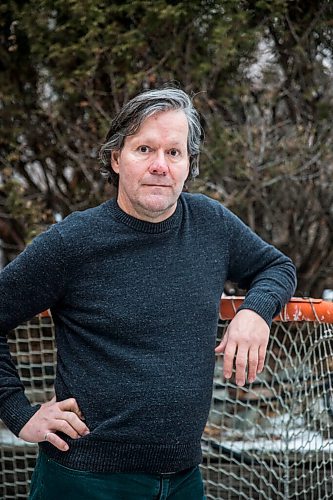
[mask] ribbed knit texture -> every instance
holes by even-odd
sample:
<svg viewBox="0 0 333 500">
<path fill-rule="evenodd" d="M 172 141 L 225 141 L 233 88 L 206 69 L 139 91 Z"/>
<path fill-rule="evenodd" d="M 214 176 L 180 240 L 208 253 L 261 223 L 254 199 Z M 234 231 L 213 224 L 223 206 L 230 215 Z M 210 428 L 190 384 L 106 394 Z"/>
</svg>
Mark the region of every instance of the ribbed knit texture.
<svg viewBox="0 0 333 500">
<path fill-rule="evenodd" d="M 156 224 L 138 220 L 124 213 L 113 199 L 93 209 L 74 213 L 36 238 L 18 258 L 0 273 L 0 386 L 0 416 L 16 435 L 37 409 L 30 406 L 9 356 L 4 333 L 43 310 L 50 308 L 55 322 L 58 357 L 55 387 L 57 400 L 75 397 L 92 433 L 74 441 L 66 436 L 70 451 L 61 452 L 48 443 L 41 443 L 42 449 L 51 457 L 66 466 L 79 469 L 104 472 L 121 471 L 170 472 L 197 465 L 201 460 L 200 440 L 210 406 L 214 365 L 214 354 L 219 304 L 225 280 L 230 279 L 250 288 L 242 308 L 250 308 L 262 316 L 268 324 L 293 294 L 295 283 L 295 270 L 289 259 L 257 236 L 236 217 L 217 202 L 201 195 L 182 194 L 174 214 L 165 221 Z"/>
</svg>

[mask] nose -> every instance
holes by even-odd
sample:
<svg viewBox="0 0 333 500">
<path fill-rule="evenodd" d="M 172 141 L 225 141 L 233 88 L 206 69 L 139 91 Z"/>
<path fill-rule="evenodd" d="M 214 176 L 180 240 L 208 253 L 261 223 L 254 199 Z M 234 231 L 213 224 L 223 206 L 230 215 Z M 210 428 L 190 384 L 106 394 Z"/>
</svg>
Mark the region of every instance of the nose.
<svg viewBox="0 0 333 500">
<path fill-rule="evenodd" d="M 168 167 L 168 165 L 163 151 L 157 151 L 156 154 L 153 159 L 149 166 L 149 172 L 154 175 L 160 175 L 164 176 L 167 175 Z"/>
</svg>

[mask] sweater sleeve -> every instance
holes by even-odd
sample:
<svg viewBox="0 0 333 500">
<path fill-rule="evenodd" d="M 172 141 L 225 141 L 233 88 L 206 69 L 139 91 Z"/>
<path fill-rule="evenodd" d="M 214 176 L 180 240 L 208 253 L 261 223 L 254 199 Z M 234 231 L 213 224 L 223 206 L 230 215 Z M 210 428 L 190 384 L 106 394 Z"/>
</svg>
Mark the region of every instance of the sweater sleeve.
<svg viewBox="0 0 333 500">
<path fill-rule="evenodd" d="M 229 239 L 229 251 L 230 257 L 228 279 L 239 284 L 240 287 L 247 290 L 244 302 L 238 310 L 245 309 L 250 309 L 258 313 L 270 326 L 273 319 L 290 299 L 295 291 L 296 281 L 296 271 L 291 259 L 271 245 L 265 242 L 257 235 L 236 216 L 227 210 L 227 216 L 226 220 Z"/>
<path fill-rule="evenodd" d="M 35 238 L 33 242 L 15 259 L 0 272 L 0 417 L 11 431 L 17 435 L 23 427 L 38 409 L 40 405 L 32 406 L 24 394 L 24 388 L 10 354 L 7 339 L 7 333 L 23 322 L 29 320 L 37 314 L 53 306 L 63 294 L 65 285 L 65 275 L 62 238 L 53 225 L 49 230 Z"/>
</svg>

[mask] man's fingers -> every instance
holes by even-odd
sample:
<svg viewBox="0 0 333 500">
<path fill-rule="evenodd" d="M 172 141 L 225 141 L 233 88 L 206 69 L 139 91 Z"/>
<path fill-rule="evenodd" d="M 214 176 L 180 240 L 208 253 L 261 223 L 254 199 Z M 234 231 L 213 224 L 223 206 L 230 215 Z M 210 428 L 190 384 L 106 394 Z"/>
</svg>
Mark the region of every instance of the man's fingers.
<svg viewBox="0 0 333 500">
<path fill-rule="evenodd" d="M 266 349 L 269 337 L 269 327 L 266 321 L 256 312 L 249 309 L 243 309 L 237 312 L 237 313 L 228 326 L 226 333 L 221 343 L 214 351 L 219 353 L 224 351 L 224 376 L 228 379 L 232 376 L 233 364 L 235 364 L 236 380 L 236 385 L 244 385 L 246 380 L 246 372 L 248 372 L 248 380 L 250 383 L 254 381 L 257 374 L 263 370 L 265 358 Z"/>
<path fill-rule="evenodd" d="M 59 409 L 63 411 L 70 411 L 76 414 L 81 420 L 85 420 L 84 416 L 81 411 L 79 407 L 75 398 L 69 398 L 67 399 L 59 402 L 58 405 Z"/>
<path fill-rule="evenodd" d="M 234 358 L 236 351 L 236 343 L 229 341 L 226 347 L 224 352 L 223 369 L 224 375 L 227 379 L 231 378 Z"/>
<path fill-rule="evenodd" d="M 246 383 L 246 370 L 247 372 L 247 378 L 249 383 L 254 382 L 258 373 L 262 371 L 264 366 L 266 351 L 266 347 L 262 345 L 258 348 L 254 345 L 248 350 L 244 347 L 234 344 L 232 348 L 228 345 L 225 351 L 224 358 L 224 375 L 227 379 L 231 377 L 232 373 L 233 361 L 236 349 L 237 351 L 235 363 L 236 373 L 235 379 L 237 385 L 242 386 Z"/>
<path fill-rule="evenodd" d="M 66 442 L 59 437 L 58 435 L 53 432 L 47 432 L 45 435 L 45 440 L 57 448 L 62 451 L 67 451 L 69 448 Z"/>
<path fill-rule="evenodd" d="M 79 418 L 75 413 L 68 411 L 62 411 L 60 409 L 58 415 L 54 417 L 50 423 L 52 431 L 45 432 L 44 439 L 62 451 L 67 451 L 68 447 L 67 443 L 56 434 L 59 431 L 73 439 L 77 439 L 84 435 L 88 434 L 89 430 L 87 427 Z"/>
<path fill-rule="evenodd" d="M 238 347 L 235 364 L 236 366 L 236 384 L 242 387 L 245 383 L 246 377 L 246 370 L 248 358 L 248 350 L 240 347 Z"/>
<path fill-rule="evenodd" d="M 223 338 L 219 345 L 215 348 L 215 352 L 218 353 L 223 353 L 227 344 L 228 336 L 228 334 L 226 333 Z"/>
<path fill-rule="evenodd" d="M 258 368 L 257 372 L 260 373 L 261 373 L 264 367 L 265 360 L 267 348 L 267 345 L 261 345 L 259 348 L 258 364 Z"/>
<path fill-rule="evenodd" d="M 81 436 L 89 434 L 89 430 L 85 423 L 74 413 L 69 411 L 62 411 L 59 415 L 55 417 L 56 419 L 60 420 L 64 420 L 68 422 L 71 427 L 75 430 L 75 432 Z"/>
<path fill-rule="evenodd" d="M 65 420 L 57 419 L 59 420 L 54 421 L 54 425 L 52 427 L 54 432 L 60 431 L 62 433 L 67 435 L 73 439 L 77 439 L 77 438 L 81 437 L 81 434 L 71 425 Z"/>
<path fill-rule="evenodd" d="M 249 351 L 248 356 L 248 382 L 250 383 L 254 382 L 255 379 L 258 371 L 258 350 L 256 347 L 252 347 Z"/>
<path fill-rule="evenodd" d="M 68 398 L 68 399 L 60 401 L 58 404 L 59 409 L 65 411 L 70 411 L 75 413 L 79 416 L 81 413 L 80 409 L 75 399 L 76 398 Z"/>
<path fill-rule="evenodd" d="M 66 451 L 68 446 L 56 433 L 60 431 L 72 438 L 76 439 L 82 436 L 89 434 L 89 429 L 82 420 L 82 414 L 74 397 L 63 401 L 57 402 L 55 396 L 51 401 L 44 403 L 23 427 L 19 433 L 19 437 L 29 442 L 39 442 L 46 440 L 61 450 Z"/>
</svg>

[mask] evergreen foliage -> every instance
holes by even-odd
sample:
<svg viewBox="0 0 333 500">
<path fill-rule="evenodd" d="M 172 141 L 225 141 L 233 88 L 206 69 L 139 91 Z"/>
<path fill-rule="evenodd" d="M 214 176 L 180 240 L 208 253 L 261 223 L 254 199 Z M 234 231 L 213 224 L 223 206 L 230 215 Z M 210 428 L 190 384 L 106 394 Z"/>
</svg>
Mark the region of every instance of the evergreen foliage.
<svg viewBox="0 0 333 500">
<path fill-rule="evenodd" d="M 132 96 L 145 89 L 174 83 L 191 94 L 204 119 L 205 139 L 201 157 L 201 177 L 191 188 L 217 198 L 237 213 L 255 230 L 293 258 L 298 266 L 300 294 L 320 296 L 324 287 L 333 287 L 333 195 L 332 136 L 331 131 L 333 62 L 332 55 L 332 6 L 329 0 L 197 0 L 114 1 L 90 0 L 7 0 L 0 7 L 0 116 L 1 123 L 0 220 L 1 241 L 8 262 L 37 233 L 60 216 L 97 204 L 112 194 L 99 172 L 97 156 L 112 116 Z"/>
</svg>

